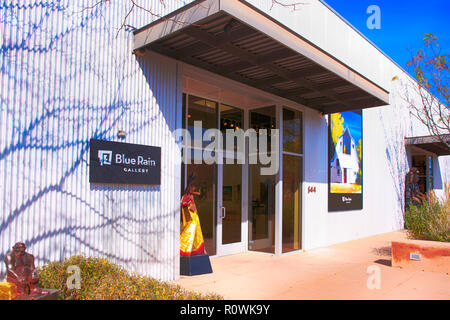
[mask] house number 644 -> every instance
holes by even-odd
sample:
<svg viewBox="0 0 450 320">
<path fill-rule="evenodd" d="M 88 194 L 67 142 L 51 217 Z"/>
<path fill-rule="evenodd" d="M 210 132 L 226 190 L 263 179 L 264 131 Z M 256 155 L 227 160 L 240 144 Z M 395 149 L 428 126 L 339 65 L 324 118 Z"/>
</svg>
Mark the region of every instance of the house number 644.
<svg viewBox="0 0 450 320">
<path fill-rule="evenodd" d="M 309 186 L 308 189 L 308 193 L 316 193 L 316 187 L 314 186 Z"/>
</svg>

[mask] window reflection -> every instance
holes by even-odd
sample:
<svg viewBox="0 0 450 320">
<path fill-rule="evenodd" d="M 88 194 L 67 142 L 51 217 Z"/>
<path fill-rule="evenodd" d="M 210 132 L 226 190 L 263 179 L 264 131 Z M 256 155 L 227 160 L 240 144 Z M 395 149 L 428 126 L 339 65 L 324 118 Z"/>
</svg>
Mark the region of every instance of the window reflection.
<svg viewBox="0 0 450 320">
<path fill-rule="evenodd" d="M 283 151 L 301 154 L 302 152 L 302 121 L 301 112 L 288 109 L 283 109 Z"/>
<path fill-rule="evenodd" d="M 195 173 L 197 177 L 195 184 L 200 195 L 195 197 L 195 201 L 197 208 L 204 239 L 206 252 L 210 255 L 214 255 L 216 252 L 215 240 L 216 232 L 215 228 L 216 222 L 215 206 L 216 200 L 216 166 L 203 163 L 201 163 L 203 150 L 210 142 L 194 141 L 194 130 L 197 130 L 201 127 L 195 128 L 194 121 L 201 121 L 202 136 L 207 129 L 217 128 L 217 103 L 203 98 L 190 95 L 188 97 L 188 108 L 184 108 L 184 114 L 187 121 L 188 130 L 191 136 L 193 146 L 200 146 L 199 150 L 192 149 L 187 152 L 191 152 L 191 164 L 186 164 L 186 176 L 190 176 L 191 173 Z M 194 164 L 198 161 L 200 164 Z"/>
<path fill-rule="evenodd" d="M 271 253 L 275 253 L 275 191 L 276 175 L 261 175 L 261 170 L 262 166 L 259 164 L 251 164 L 249 167 L 249 250 Z M 254 129 L 257 133 L 262 129 L 267 129 L 269 134 L 269 129 L 275 129 L 276 123 L 276 113 L 275 106 L 271 106 L 250 111 L 250 128 Z M 268 139 L 268 152 L 271 151 L 270 139 Z"/>
<path fill-rule="evenodd" d="M 302 158 L 300 157 L 288 155 L 283 155 L 283 210 L 282 253 L 301 249 L 301 200 L 302 166 Z"/>
</svg>

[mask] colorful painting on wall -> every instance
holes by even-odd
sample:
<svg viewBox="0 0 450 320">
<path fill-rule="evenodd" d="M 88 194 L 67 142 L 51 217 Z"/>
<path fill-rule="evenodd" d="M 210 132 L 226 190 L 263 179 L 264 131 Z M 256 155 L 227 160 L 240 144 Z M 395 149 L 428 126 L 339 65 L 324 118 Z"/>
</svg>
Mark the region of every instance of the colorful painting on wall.
<svg viewBox="0 0 450 320">
<path fill-rule="evenodd" d="M 329 115 L 329 150 L 328 154 L 329 162 L 328 178 L 329 183 L 328 194 L 328 211 L 358 210 L 362 209 L 362 194 L 363 169 L 362 152 L 363 148 L 362 141 L 362 111 L 348 111 Z"/>
</svg>

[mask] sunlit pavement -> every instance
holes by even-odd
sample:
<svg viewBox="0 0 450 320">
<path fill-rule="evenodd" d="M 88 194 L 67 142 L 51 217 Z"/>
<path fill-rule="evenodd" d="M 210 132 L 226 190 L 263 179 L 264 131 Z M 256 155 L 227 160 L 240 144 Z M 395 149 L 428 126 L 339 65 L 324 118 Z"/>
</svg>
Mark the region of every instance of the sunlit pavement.
<svg viewBox="0 0 450 320">
<path fill-rule="evenodd" d="M 406 231 L 398 231 L 313 250 L 280 256 L 275 256 L 257 253 L 248 253 L 210 259 L 214 273 L 190 277 L 184 276 L 175 283 L 185 288 L 205 293 L 213 292 L 222 295 L 225 299 L 264 300 L 284 299 L 289 300 L 320 299 L 450 299 L 450 275 L 437 273 L 409 270 L 391 267 L 391 241 L 406 239 Z"/>
</svg>

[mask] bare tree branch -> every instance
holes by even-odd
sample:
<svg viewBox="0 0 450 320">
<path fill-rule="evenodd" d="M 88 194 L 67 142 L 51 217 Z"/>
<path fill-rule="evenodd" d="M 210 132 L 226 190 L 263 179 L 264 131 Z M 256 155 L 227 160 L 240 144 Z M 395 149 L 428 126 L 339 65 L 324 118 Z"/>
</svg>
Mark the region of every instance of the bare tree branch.
<svg viewBox="0 0 450 320">
<path fill-rule="evenodd" d="M 148 14 L 155 19 L 160 19 L 164 16 L 156 12 L 150 8 L 141 5 L 135 0 L 126 0 L 130 5 L 130 9 L 128 9 L 122 21 L 122 24 L 118 30 L 117 35 L 125 28 L 130 27 L 133 29 L 136 29 L 136 27 L 130 26 L 127 22 L 127 20 L 134 10 L 139 10 L 144 12 Z M 307 5 L 310 3 L 302 2 L 295 2 L 283 0 L 271 0 L 271 4 L 270 11 L 276 5 L 287 8 L 291 8 L 293 12 L 294 11 L 298 10 L 300 6 Z M 83 12 L 87 10 L 91 10 L 103 4 L 110 3 L 114 0 L 97 0 L 93 5 L 83 8 L 81 12 Z M 185 23 L 177 20 L 177 19 L 166 18 L 166 20 L 185 25 Z M 166 9 L 166 0 L 159 0 L 162 6 Z"/>
<path fill-rule="evenodd" d="M 279 6 L 292 8 L 292 11 L 298 10 L 299 5 L 300 6 L 307 5 L 310 3 L 300 2 L 288 2 L 280 0 L 272 0 L 271 9 L 270 7 L 271 11 L 275 5 L 279 5 Z"/>
<path fill-rule="evenodd" d="M 446 61 L 450 61 L 450 54 L 442 54 L 436 37 L 431 34 L 425 34 L 425 47 L 417 51 L 416 54 L 411 53 L 411 60 L 406 64 L 413 69 L 414 79 L 408 79 L 405 85 L 403 100 L 407 102 L 412 116 L 426 126 L 429 134 L 436 137 L 450 149 L 450 142 L 447 135 L 450 134 L 450 97 L 448 84 L 450 69 Z M 409 89 L 413 89 L 413 94 L 409 94 Z M 398 77 L 394 77 L 394 81 Z"/>
</svg>

